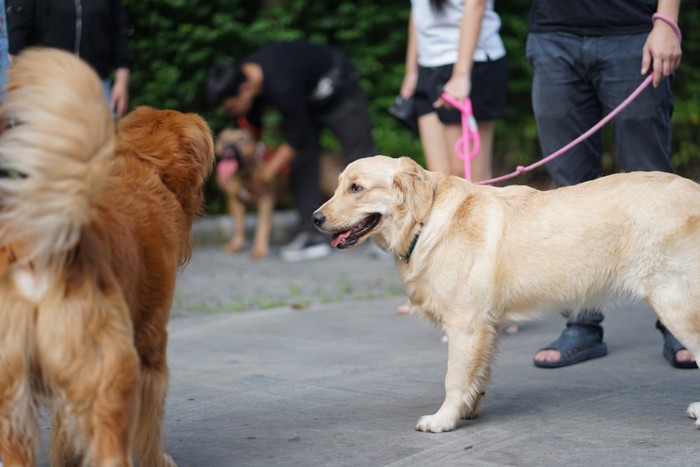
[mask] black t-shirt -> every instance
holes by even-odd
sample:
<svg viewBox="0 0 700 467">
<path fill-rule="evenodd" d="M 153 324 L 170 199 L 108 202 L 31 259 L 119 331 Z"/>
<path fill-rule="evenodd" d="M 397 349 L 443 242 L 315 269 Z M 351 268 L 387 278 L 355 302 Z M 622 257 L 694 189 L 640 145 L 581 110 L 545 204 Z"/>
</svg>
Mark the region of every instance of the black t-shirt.
<svg viewBox="0 0 700 467">
<path fill-rule="evenodd" d="M 622 35 L 648 33 L 653 26 L 651 17 L 657 10 L 657 0 L 533 0 L 529 17 L 529 32 L 566 32 L 579 35 Z"/>
<path fill-rule="evenodd" d="M 337 52 L 325 45 L 315 44 L 300 40 L 296 41 L 274 43 L 264 47 L 244 58 L 241 63 L 255 63 L 261 67 L 263 75 L 263 85 L 261 94 L 254 104 L 254 110 L 259 109 L 261 105 L 270 105 L 279 110 L 282 117 L 282 131 L 286 141 L 296 150 L 304 152 L 317 144 L 317 130 L 312 118 L 312 110 L 309 106 L 308 99 L 320 79 L 333 65 Z"/>
</svg>

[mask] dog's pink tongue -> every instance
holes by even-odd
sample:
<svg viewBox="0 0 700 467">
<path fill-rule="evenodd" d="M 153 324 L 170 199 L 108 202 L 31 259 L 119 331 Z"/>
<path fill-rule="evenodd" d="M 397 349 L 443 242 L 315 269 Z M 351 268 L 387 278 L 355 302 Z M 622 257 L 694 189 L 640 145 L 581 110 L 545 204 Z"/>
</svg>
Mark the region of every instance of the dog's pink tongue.
<svg viewBox="0 0 700 467">
<path fill-rule="evenodd" d="M 347 231 L 345 232 L 339 233 L 332 236 L 331 240 L 331 244 L 333 247 L 337 247 L 340 242 L 350 236 L 351 231 Z"/>
<path fill-rule="evenodd" d="M 230 160 L 222 160 L 217 164 L 216 169 L 216 176 L 217 182 L 221 188 L 224 188 L 228 179 L 235 174 L 238 169 L 238 162 L 234 160 Z"/>
</svg>

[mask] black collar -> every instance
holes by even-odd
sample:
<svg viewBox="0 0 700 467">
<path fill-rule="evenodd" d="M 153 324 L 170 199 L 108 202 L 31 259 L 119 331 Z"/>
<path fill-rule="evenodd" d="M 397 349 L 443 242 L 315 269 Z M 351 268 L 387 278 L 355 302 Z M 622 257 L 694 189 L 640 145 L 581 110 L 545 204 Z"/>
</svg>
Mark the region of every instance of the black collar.
<svg viewBox="0 0 700 467">
<path fill-rule="evenodd" d="M 406 263 L 408 263 L 417 243 L 418 240 L 421 233 L 421 231 L 418 231 L 413 238 L 408 248 L 408 251 L 404 254 L 403 255 L 399 254 L 398 258 Z"/>
</svg>

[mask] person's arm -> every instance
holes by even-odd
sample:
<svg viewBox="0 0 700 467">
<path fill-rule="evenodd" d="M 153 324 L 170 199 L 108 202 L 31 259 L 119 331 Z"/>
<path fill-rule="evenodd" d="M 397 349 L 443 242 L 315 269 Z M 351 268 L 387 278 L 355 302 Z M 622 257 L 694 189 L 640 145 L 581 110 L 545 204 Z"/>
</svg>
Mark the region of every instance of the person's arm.
<svg viewBox="0 0 700 467">
<path fill-rule="evenodd" d="M 115 72 L 115 76 L 114 83 L 112 87 L 111 102 L 111 107 L 114 111 L 116 118 L 120 118 L 124 115 L 128 108 L 129 96 L 129 86 L 130 70 L 127 68 L 118 68 Z"/>
<path fill-rule="evenodd" d="M 268 183 L 278 176 L 283 169 L 290 164 L 296 155 L 296 151 L 288 143 L 282 143 L 274 152 L 270 159 L 261 167 L 259 172 L 257 175 L 260 180 L 264 183 Z"/>
<path fill-rule="evenodd" d="M 458 56 L 457 61 L 454 65 L 451 77 L 442 90 L 459 101 L 463 101 L 469 96 L 471 89 L 471 74 L 473 63 L 473 58 L 479 39 L 483 14 L 486 7 L 486 0 L 465 0 L 463 13 L 460 25 L 460 38 L 458 48 Z M 446 103 L 440 98 L 434 103 L 434 107 L 440 107 Z"/>
<path fill-rule="evenodd" d="M 296 89 L 290 90 L 283 86 L 280 92 L 268 91 L 272 94 L 268 98 L 280 113 L 282 118 L 281 129 L 285 142 L 280 145 L 266 162 L 260 166 L 254 177 L 257 183 L 267 184 L 279 176 L 282 171 L 298 156 L 298 148 L 302 148 L 311 143 L 316 133 L 309 130 L 314 127 L 306 108 L 306 101 L 300 90 Z M 284 79 L 281 77 L 276 77 L 272 80 Z"/>
<path fill-rule="evenodd" d="M 287 143 L 284 143 L 278 147 L 270 157 L 264 164 L 260 165 L 253 175 L 252 179 L 252 183 L 250 187 L 253 193 L 259 194 L 264 193 L 271 182 L 280 174 L 284 167 L 289 165 L 296 155 L 296 151 Z"/>
<path fill-rule="evenodd" d="M 130 33 L 130 27 L 127 12 L 121 0 L 116 0 L 112 2 L 113 11 L 111 15 L 115 22 L 113 29 L 112 45 L 114 52 L 114 60 L 115 72 L 110 103 L 116 118 L 120 118 L 125 114 L 128 109 L 129 101 L 129 87 L 130 71 L 133 61 L 133 55 L 129 47 L 128 40 Z"/>
<path fill-rule="evenodd" d="M 662 80 L 672 74 L 680 64 L 682 52 L 680 40 L 672 26 L 660 19 L 656 19 L 652 29 L 643 47 L 642 58 L 641 74 L 646 74 L 651 67 L 654 73 L 653 86 L 657 87 Z M 657 13 L 662 14 L 677 24 L 680 5 L 680 0 L 658 0 Z"/>
<path fill-rule="evenodd" d="M 412 13 L 409 17 L 407 46 L 406 49 L 406 62 L 404 79 L 403 80 L 400 91 L 400 96 L 405 99 L 409 98 L 414 94 L 416 86 L 418 73 L 417 40 L 415 29 L 413 23 L 413 18 Z"/>
</svg>

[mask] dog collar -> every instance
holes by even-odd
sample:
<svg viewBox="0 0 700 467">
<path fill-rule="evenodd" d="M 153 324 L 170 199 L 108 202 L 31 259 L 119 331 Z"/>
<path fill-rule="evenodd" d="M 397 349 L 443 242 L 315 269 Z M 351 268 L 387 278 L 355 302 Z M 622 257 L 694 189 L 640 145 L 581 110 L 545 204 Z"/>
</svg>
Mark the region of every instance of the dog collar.
<svg viewBox="0 0 700 467">
<path fill-rule="evenodd" d="M 420 231 L 416 233 L 411 242 L 406 253 L 402 255 L 398 255 L 398 258 L 406 263 L 408 263 L 417 243 L 418 240 L 421 232 Z"/>
</svg>

